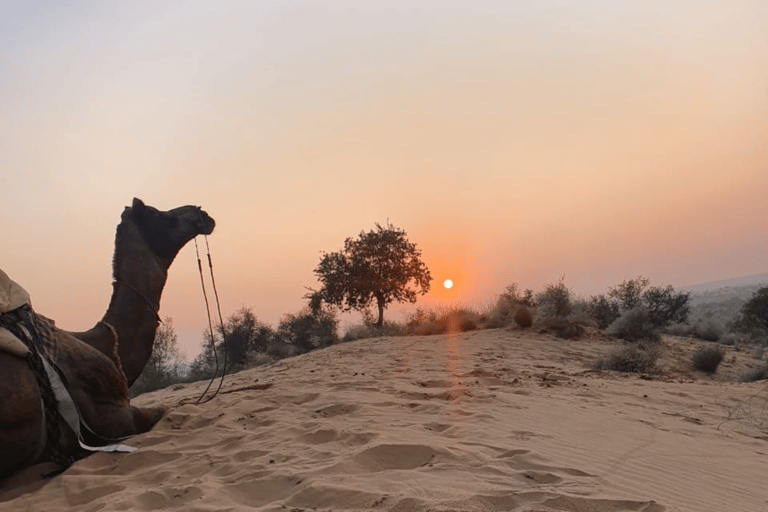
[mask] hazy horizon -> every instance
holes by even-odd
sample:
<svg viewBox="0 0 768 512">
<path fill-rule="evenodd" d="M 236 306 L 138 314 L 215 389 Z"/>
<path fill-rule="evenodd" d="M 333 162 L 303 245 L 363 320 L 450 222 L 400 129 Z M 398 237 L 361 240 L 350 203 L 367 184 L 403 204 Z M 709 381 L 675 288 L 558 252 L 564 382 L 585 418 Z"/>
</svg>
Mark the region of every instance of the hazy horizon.
<svg viewBox="0 0 768 512">
<path fill-rule="evenodd" d="M 109 302 L 114 231 L 124 207 L 136 196 L 164 211 L 188 203 L 202 206 L 218 223 L 209 239 L 224 317 L 249 306 L 261 321 L 275 325 L 282 314 L 299 311 L 322 251 L 338 251 L 346 239 L 388 220 L 417 244 L 436 281 L 421 303 L 488 302 L 511 282 L 536 290 L 564 275 L 568 287 L 587 296 L 639 275 L 676 287 L 768 272 L 768 93 L 768 3 L 753 1 L 591 2 L 583 7 L 556 0 L 521 2 L 431 0 L 417 3 L 265 1 L 95 3 L 36 1 L 0 6 L 0 232 L 6 241 L 0 267 L 29 291 L 36 309 L 69 330 L 88 328 L 101 318 Z M 160 313 L 173 318 L 184 351 L 194 356 L 207 326 L 194 249 L 190 242 L 172 265 Z M 448 277 L 456 284 L 450 291 L 439 285 Z"/>
</svg>

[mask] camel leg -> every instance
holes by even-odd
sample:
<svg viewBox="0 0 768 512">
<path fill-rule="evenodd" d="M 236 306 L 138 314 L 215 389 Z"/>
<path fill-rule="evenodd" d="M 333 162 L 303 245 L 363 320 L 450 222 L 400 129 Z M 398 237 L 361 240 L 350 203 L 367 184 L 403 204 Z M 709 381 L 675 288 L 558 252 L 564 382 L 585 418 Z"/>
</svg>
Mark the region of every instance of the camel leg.
<svg viewBox="0 0 768 512">
<path fill-rule="evenodd" d="M 8 472 L 14 468 L 35 463 L 44 449 L 45 437 L 42 408 L 39 388 L 26 360 L 0 351 L 0 366 L 2 373 L 0 380 L 0 475 Z"/>
</svg>

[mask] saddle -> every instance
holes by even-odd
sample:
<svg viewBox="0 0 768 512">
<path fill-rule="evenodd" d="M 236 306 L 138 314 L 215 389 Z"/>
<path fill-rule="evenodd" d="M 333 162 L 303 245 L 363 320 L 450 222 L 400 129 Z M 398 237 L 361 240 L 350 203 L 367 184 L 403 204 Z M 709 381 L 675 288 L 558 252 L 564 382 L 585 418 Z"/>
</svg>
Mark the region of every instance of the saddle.
<svg viewBox="0 0 768 512">
<path fill-rule="evenodd" d="M 16 282 L 10 279 L 6 273 L 0 270 L 0 315 L 13 311 L 30 304 L 29 294 Z M 0 350 L 4 351 L 21 358 L 25 358 L 29 356 L 30 352 L 29 348 L 16 336 L 4 327 L 0 326 Z"/>
<path fill-rule="evenodd" d="M 78 439 L 80 447 L 87 451 L 112 451 L 133 452 L 135 448 L 120 444 L 109 444 L 105 446 L 90 446 L 84 443 L 80 427 L 84 427 L 95 438 L 108 444 L 122 439 L 108 440 L 94 433 L 83 420 L 56 367 L 58 352 L 54 322 L 32 310 L 28 293 L 17 283 L 9 278 L 6 273 L 0 270 L 0 350 L 21 358 L 27 359 L 41 390 L 41 399 L 44 415 L 43 420 L 47 435 L 44 457 L 49 456 L 62 470 L 74 461 L 75 457 L 61 453 L 59 443 L 58 429 L 55 419 L 60 414 Z"/>
</svg>

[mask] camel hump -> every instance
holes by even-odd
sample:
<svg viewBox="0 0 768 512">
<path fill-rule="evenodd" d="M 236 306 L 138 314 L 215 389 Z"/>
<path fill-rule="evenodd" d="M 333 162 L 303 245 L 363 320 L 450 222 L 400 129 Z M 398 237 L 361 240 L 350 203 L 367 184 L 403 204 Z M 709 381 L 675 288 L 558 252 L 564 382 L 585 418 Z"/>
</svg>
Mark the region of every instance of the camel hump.
<svg viewBox="0 0 768 512">
<path fill-rule="evenodd" d="M 8 276 L 5 272 L 0 269 L 0 313 L 12 311 L 30 303 L 29 295 L 26 290 Z"/>
</svg>

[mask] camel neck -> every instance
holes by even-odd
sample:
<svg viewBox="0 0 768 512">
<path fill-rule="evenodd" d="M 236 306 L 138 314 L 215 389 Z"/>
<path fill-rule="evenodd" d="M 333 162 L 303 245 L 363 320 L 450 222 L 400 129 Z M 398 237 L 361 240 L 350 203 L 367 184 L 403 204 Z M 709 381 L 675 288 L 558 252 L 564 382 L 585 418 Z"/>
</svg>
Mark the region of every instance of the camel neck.
<svg viewBox="0 0 768 512">
<path fill-rule="evenodd" d="M 151 355 L 155 334 L 159 321 L 159 311 L 161 295 L 167 279 L 167 265 L 147 246 L 135 225 L 124 221 L 117 229 L 113 270 L 114 287 L 109 306 L 102 321 L 115 328 L 118 339 L 118 352 L 124 372 L 129 383 L 133 383 L 143 369 Z"/>
</svg>

